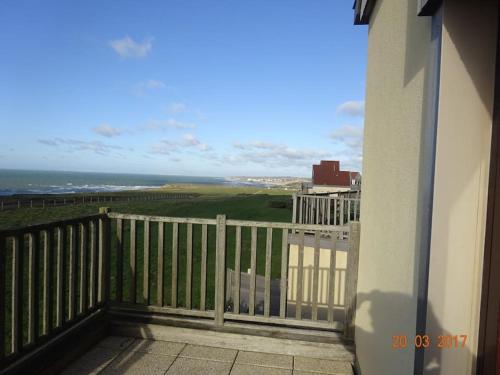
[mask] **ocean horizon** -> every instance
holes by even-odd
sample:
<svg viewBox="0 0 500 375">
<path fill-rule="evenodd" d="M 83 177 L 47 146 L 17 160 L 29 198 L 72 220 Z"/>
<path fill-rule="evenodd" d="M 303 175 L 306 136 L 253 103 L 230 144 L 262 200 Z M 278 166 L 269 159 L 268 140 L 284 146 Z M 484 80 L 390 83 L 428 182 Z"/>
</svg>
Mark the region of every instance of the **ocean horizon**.
<svg viewBox="0 0 500 375">
<path fill-rule="evenodd" d="M 7 196 L 17 194 L 64 194 L 106 192 L 115 192 L 133 190 L 142 190 L 158 188 L 170 184 L 200 184 L 223 185 L 242 185 L 244 184 L 230 178 L 220 177 L 186 176 L 145 174 L 133 174 L 90 172 L 58 171 L 17 170 L 13 169 L 0 169 L 0 196 Z"/>
</svg>

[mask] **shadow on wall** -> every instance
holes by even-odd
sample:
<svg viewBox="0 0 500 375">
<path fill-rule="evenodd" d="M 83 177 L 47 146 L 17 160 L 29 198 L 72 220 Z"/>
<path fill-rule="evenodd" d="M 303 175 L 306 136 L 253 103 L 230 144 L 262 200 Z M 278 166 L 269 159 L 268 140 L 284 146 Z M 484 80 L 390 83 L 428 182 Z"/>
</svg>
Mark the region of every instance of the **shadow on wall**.
<svg viewBox="0 0 500 375">
<path fill-rule="evenodd" d="M 357 309 L 365 311 L 371 320 L 371 331 L 365 330 L 357 326 L 355 330 L 355 337 L 363 342 L 372 349 L 370 354 L 372 361 L 373 368 L 367 369 L 359 369 L 359 364 L 355 363 L 359 374 L 377 373 L 377 369 L 386 368 L 386 361 L 395 362 L 394 367 L 398 361 L 398 357 L 405 357 L 412 356 L 413 350 L 431 353 L 425 356 L 425 361 L 423 365 L 423 374 L 436 375 L 441 373 L 441 352 L 446 351 L 457 351 L 466 356 L 471 354 L 468 348 L 468 337 L 454 336 L 456 333 L 445 332 L 434 314 L 432 307 L 428 305 L 427 318 L 427 329 L 431 332 L 439 332 L 438 336 L 428 336 L 428 342 L 424 332 L 418 338 L 411 332 L 413 327 L 408 327 L 405 323 L 405 319 L 395 320 L 389 331 L 386 325 L 387 309 L 391 306 L 397 306 L 402 311 L 411 311 L 415 303 L 411 296 L 399 293 L 387 293 L 376 290 L 369 293 L 358 293 L 357 298 Z M 388 358 L 385 354 L 388 346 L 394 351 L 394 357 Z"/>
</svg>

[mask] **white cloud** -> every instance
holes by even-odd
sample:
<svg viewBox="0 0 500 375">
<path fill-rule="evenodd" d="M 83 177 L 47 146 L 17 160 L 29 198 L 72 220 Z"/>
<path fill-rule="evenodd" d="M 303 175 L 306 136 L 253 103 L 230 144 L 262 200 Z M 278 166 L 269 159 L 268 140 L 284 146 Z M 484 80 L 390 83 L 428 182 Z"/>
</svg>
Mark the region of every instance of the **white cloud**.
<svg viewBox="0 0 500 375">
<path fill-rule="evenodd" d="M 202 143 L 197 139 L 194 135 L 190 134 L 184 134 L 183 137 L 183 141 L 185 145 L 190 146 L 197 146 Z"/>
<path fill-rule="evenodd" d="M 163 81 L 151 79 L 150 80 L 142 82 L 136 85 L 136 87 L 134 91 L 134 94 L 138 96 L 142 96 L 146 94 L 148 92 L 154 91 L 166 88 L 167 86 Z"/>
<path fill-rule="evenodd" d="M 169 155 L 173 152 L 177 151 L 179 147 L 179 145 L 177 142 L 173 142 L 168 140 L 164 140 L 152 145 L 152 147 L 151 152 L 155 154 L 168 155 Z"/>
<path fill-rule="evenodd" d="M 330 137 L 342 151 L 341 161 L 345 167 L 359 171 L 361 170 L 363 141 L 363 127 L 360 125 L 344 125 L 336 129 L 330 134 Z"/>
<path fill-rule="evenodd" d="M 106 137 L 110 138 L 116 136 L 122 135 L 122 131 L 120 129 L 109 126 L 111 125 L 106 124 L 102 124 L 92 129 L 96 134 Z"/>
<path fill-rule="evenodd" d="M 178 153 L 187 151 L 190 149 L 194 149 L 205 152 L 213 149 L 208 145 L 200 141 L 197 137 L 192 134 L 187 133 L 183 135 L 181 139 L 177 141 L 167 140 L 162 140 L 157 143 L 152 145 L 151 152 L 155 154 L 169 155 L 174 152 Z"/>
<path fill-rule="evenodd" d="M 56 138 L 52 140 L 43 139 L 39 139 L 37 142 L 56 147 L 63 146 L 69 146 L 68 152 L 81 151 L 90 151 L 96 153 L 100 155 L 107 155 L 112 151 L 121 150 L 125 149 L 123 147 L 114 145 L 106 144 L 100 141 L 87 141 L 74 139 Z"/>
<path fill-rule="evenodd" d="M 56 141 L 52 140 L 42 139 L 38 139 L 37 142 L 45 145 L 52 146 L 56 146 L 59 144 Z"/>
<path fill-rule="evenodd" d="M 184 134 L 183 137 L 183 145 L 189 147 L 195 147 L 200 150 L 203 151 L 207 151 L 211 150 L 211 147 L 206 144 L 203 143 L 197 138 L 192 134 Z"/>
<path fill-rule="evenodd" d="M 339 128 L 331 132 L 330 138 L 336 141 L 342 142 L 350 144 L 357 144 L 355 145 L 362 144 L 363 138 L 363 127 L 359 125 L 343 125 Z"/>
<path fill-rule="evenodd" d="M 195 124 L 181 122 L 175 119 L 171 118 L 166 120 L 152 120 L 147 123 L 140 126 L 141 129 L 152 130 L 172 129 L 170 128 L 178 129 L 191 129 L 196 128 Z"/>
<path fill-rule="evenodd" d="M 171 113 L 172 114 L 177 114 L 186 112 L 187 108 L 187 107 L 184 103 L 174 102 L 175 103 L 170 103 L 167 107 L 167 112 Z"/>
<path fill-rule="evenodd" d="M 122 58 L 143 58 L 147 56 L 150 52 L 152 48 L 152 38 L 148 38 L 140 42 L 134 40 L 128 36 L 120 39 L 113 40 L 109 42 L 109 46 Z"/>
<path fill-rule="evenodd" d="M 233 147 L 240 151 L 236 154 L 226 155 L 222 157 L 223 161 L 232 164 L 240 164 L 253 163 L 272 168 L 288 168 L 291 166 L 298 168 L 306 167 L 310 168 L 313 163 L 319 159 L 331 157 L 331 153 L 323 150 L 300 149 L 290 147 L 284 144 L 280 144 L 262 141 L 253 141 L 248 143 L 234 142 Z"/>
<path fill-rule="evenodd" d="M 167 85 L 163 82 L 159 80 L 154 80 L 152 79 L 142 83 L 145 88 L 152 89 L 159 89 L 167 87 L 165 86 Z"/>
<path fill-rule="evenodd" d="M 363 117 L 364 115 L 365 103 L 364 101 L 347 101 L 338 106 L 337 111 L 338 114 L 354 117 Z"/>
</svg>

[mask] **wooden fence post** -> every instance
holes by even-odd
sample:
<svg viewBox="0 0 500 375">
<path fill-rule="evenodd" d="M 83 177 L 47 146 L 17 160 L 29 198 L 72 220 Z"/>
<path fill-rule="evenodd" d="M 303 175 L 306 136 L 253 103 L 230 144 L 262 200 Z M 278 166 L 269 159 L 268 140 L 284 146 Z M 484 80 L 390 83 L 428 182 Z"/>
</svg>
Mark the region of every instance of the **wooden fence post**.
<svg viewBox="0 0 500 375">
<path fill-rule="evenodd" d="M 294 193 L 293 196 L 293 204 L 292 223 L 296 224 L 297 222 L 297 193 Z"/>
<path fill-rule="evenodd" d="M 216 327 L 221 327 L 224 323 L 225 297 L 225 264 L 226 242 L 226 215 L 217 215 L 216 219 L 217 223 L 216 225 L 217 237 L 216 260 L 216 278 L 215 301 L 215 323 Z"/>
<path fill-rule="evenodd" d="M 107 215 L 99 220 L 99 242 L 98 273 L 98 280 L 99 284 L 98 291 L 98 301 L 102 304 L 107 304 L 109 300 L 110 280 L 109 264 L 110 254 L 110 220 Z M 100 214 L 108 214 L 111 210 L 107 207 L 102 207 L 98 209 Z"/>
<path fill-rule="evenodd" d="M 354 339 L 356 303 L 357 285 L 358 276 L 359 254 L 360 232 L 360 222 L 349 222 L 349 236 L 347 258 L 345 301 L 345 312 L 344 335 L 347 339 L 355 340 Z"/>
</svg>

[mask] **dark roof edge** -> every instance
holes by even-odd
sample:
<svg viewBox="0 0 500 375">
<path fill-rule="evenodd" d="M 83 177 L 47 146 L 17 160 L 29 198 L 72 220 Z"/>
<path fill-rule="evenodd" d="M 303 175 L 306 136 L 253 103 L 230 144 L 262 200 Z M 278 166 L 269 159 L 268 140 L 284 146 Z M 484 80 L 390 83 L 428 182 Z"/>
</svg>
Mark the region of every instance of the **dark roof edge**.
<svg viewBox="0 0 500 375">
<path fill-rule="evenodd" d="M 376 0 L 355 0 L 353 8 L 355 12 L 354 25 L 364 25 L 369 24 L 371 14 L 373 10 Z M 417 12 L 418 16 L 430 16 L 434 15 L 441 5 L 443 0 L 417 0 Z"/>
<path fill-rule="evenodd" d="M 354 6 L 355 14 L 354 25 L 365 25 L 369 23 L 370 16 L 373 10 L 376 0 L 355 0 Z"/>
<path fill-rule="evenodd" d="M 434 15 L 436 11 L 437 11 L 442 3 L 442 0 L 418 0 L 418 16 L 430 16 Z"/>
</svg>

